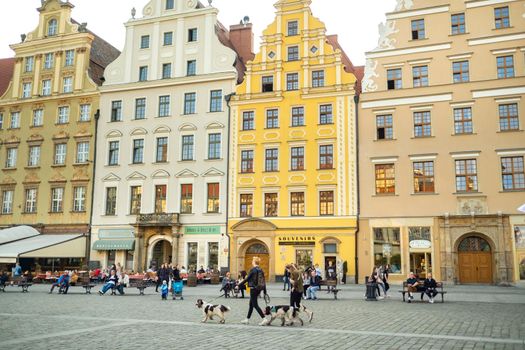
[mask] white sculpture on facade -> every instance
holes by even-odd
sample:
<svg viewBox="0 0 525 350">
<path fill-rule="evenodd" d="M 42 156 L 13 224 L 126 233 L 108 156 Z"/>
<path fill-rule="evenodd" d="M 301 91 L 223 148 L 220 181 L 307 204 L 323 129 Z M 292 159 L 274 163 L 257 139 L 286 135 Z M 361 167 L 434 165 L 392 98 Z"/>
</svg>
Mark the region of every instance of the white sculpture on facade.
<svg viewBox="0 0 525 350">
<path fill-rule="evenodd" d="M 374 78 L 378 78 L 378 74 L 376 72 L 378 62 L 370 59 L 367 59 L 365 68 L 364 75 L 362 82 L 362 88 L 363 92 L 373 92 L 377 90 L 378 88 L 377 84 L 375 82 Z"/>
<path fill-rule="evenodd" d="M 414 0 L 397 0 L 397 3 L 395 11 L 397 11 L 408 10 L 412 8 L 414 4 Z"/>
<path fill-rule="evenodd" d="M 391 39 L 390 36 L 399 32 L 399 31 L 395 26 L 395 21 L 387 21 L 384 23 L 380 23 L 378 27 L 380 36 L 376 50 L 381 49 L 391 49 L 395 48 L 396 39 Z"/>
</svg>

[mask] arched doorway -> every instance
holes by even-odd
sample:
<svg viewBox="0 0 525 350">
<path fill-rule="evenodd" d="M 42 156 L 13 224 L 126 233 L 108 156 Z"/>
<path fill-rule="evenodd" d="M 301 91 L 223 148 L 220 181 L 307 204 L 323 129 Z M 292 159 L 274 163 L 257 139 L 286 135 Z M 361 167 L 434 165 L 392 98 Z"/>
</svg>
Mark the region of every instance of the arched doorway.
<svg viewBox="0 0 525 350">
<path fill-rule="evenodd" d="M 460 283 L 484 283 L 489 284 L 493 282 L 492 263 L 492 254 L 490 244 L 483 238 L 475 236 L 471 236 L 463 239 L 458 246 L 459 280 Z"/>
<path fill-rule="evenodd" d="M 166 263 L 170 263 L 172 260 L 172 246 L 169 241 L 162 239 L 154 243 L 154 244 L 151 250 L 150 265 L 155 268 L 159 268 L 162 264 Z"/>
<path fill-rule="evenodd" d="M 270 275 L 269 273 L 270 269 L 269 258 L 269 252 L 266 246 L 262 243 L 252 243 L 247 249 L 245 254 L 244 267 L 245 271 L 249 271 L 252 267 L 252 261 L 254 257 L 259 257 L 261 261 L 260 266 L 264 272 L 267 280 L 268 280 Z"/>
</svg>

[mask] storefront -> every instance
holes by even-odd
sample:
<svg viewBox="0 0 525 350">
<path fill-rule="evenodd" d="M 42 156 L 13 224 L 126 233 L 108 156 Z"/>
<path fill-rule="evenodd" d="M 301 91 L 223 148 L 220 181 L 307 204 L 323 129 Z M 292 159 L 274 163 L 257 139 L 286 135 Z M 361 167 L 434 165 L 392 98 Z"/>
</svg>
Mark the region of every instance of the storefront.
<svg viewBox="0 0 525 350">
<path fill-rule="evenodd" d="M 189 271 L 195 271 L 201 268 L 201 266 L 205 269 L 212 269 L 216 271 L 224 270 L 228 264 L 228 241 L 225 232 L 225 226 L 217 225 L 209 225 L 207 226 L 183 226 L 184 238 L 184 250 L 183 259 L 181 263 Z"/>
<path fill-rule="evenodd" d="M 525 281 L 525 217 L 521 216 L 514 221 L 518 224 L 513 224 L 513 230 L 515 253 L 515 277 L 516 281 Z M 523 224 L 519 223 L 522 220 Z"/>
<path fill-rule="evenodd" d="M 98 230 L 98 233 L 93 235 L 94 240 L 92 242 L 92 259 L 95 258 L 101 263 L 98 265 L 105 267 L 119 264 L 125 269 L 129 271 L 133 270 L 135 238 L 134 231 L 131 229 L 102 229 Z"/>
</svg>

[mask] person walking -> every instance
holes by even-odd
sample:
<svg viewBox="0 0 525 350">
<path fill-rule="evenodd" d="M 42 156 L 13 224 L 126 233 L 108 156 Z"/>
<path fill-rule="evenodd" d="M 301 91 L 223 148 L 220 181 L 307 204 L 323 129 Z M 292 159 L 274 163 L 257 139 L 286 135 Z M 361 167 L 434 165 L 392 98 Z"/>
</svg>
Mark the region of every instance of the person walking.
<svg viewBox="0 0 525 350">
<path fill-rule="evenodd" d="M 283 287 L 283 291 L 289 291 L 290 289 L 290 274 L 288 270 L 288 269 L 285 268 L 283 278 L 284 285 Z"/>
<path fill-rule="evenodd" d="M 159 270 L 158 269 L 157 275 L 156 292 L 158 292 L 158 288 L 162 285 L 163 281 L 169 279 L 169 274 L 167 277 L 167 271 L 166 264 L 163 264 Z"/>
<path fill-rule="evenodd" d="M 249 324 L 250 319 L 252 315 L 254 308 L 263 320 L 259 325 L 264 325 L 264 320 L 265 316 L 258 304 L 258 298 L 261 292 L 264 292 L 265 296 L 267 294 L 266 290 L 266 286 L 264 272 L 260 267 L 260 257 L 254 257 L 252 261 L 252 268 L 247 275 L 243 280 L 239 282 L 240 286 L 241 284 L 248 283 L 250 290 L 250 299 L 249 308 L 246 320 L 241 321 L 242 324 Z"/>
<path fill-rule="evenodd" d="M 285 267 L 289 270 L 290 274 L 290 281 L 292 286 L 290 296 L 290 305 L 298 310 L 300 307 L 301 299 L 304 292 L 304 289 L 302 275 L 302 271 L 298 270 L 295 264 L 290 264 Z"/>
</svg>

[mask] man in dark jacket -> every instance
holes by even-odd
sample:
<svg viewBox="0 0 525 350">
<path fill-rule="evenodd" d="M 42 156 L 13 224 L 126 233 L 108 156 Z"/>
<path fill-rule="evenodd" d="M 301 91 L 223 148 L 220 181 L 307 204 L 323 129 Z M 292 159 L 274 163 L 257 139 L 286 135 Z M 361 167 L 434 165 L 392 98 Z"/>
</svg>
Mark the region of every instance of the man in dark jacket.
<svg viewBox="0 0 525 350">
<path fill-rule="evenodd" d="M 283 280 L 284 284 L 283 291 L 289 291 L 290 289 L 290 273 L 286 267 L 284 271 Z"/>
<path fill-rule="evenodd" d="M 260 316 L 263 320 L 259 325 L 264 325 L 264 314 L 258 304 L 258 298 L 262 290 L 266 296 L 266 289 L 265 278 L 263 270 L 259 267 L 260 261 L 260 257 L 254 257 L 252 263 L 253 268 L 251 269 L 246 278 L 239 282 L 239 286 L 247 282 L 250 289 L 250 301 L 248 314 L 246 319 L 241 322 L 243 324 L 248 324 L 254 309 L 255 309 Z"/>
<path fill-rule="evenodd" d="M 437 282 L 432 278 L 432 274 L 428 273 L 424 283 L 425 294 L 429 297 L 429 303 L 434 303 L 434 299 L 435 297 L 438 293 L 436 289 L 437 289 Z"/>
</svg>

